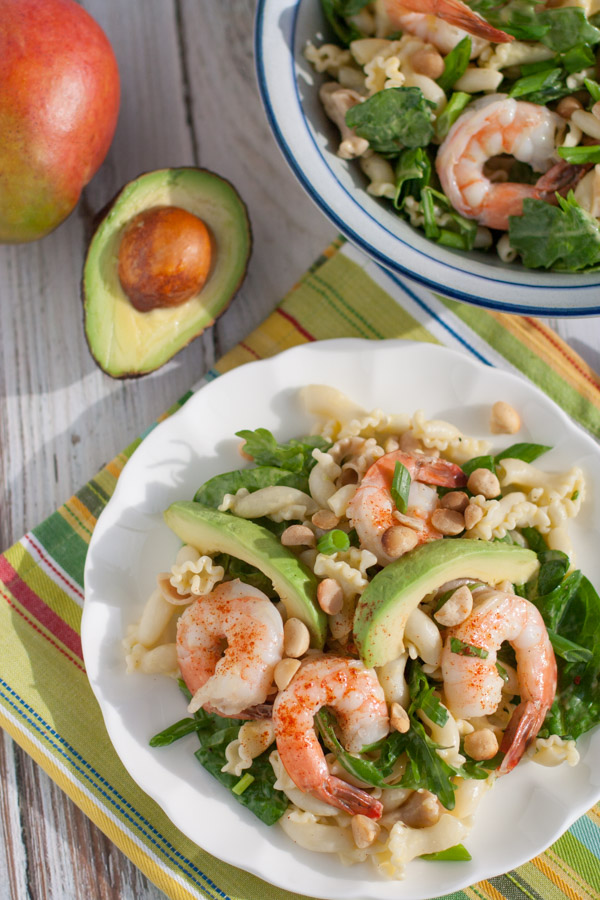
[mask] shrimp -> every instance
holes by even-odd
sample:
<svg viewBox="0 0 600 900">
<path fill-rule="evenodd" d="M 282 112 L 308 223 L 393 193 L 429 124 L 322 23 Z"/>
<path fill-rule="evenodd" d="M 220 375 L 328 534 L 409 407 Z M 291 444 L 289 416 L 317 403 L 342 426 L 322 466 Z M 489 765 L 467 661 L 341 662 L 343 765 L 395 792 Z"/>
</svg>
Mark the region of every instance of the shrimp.
<svg viewBox="0 0 600 900">
<path fill-rule="evenodd" d="M 416 530 L 418 544 L 442 538 L 442 534 L 431 525 L 431 516 L 438 505 L 437 491 L 429 484 L 455 488 L 465 486 L 467 479 L 460 467 L 442 458 L 414 455 L 399 451 L 393 451 L 379 458 L 367 471 L 348 506 L 347 515 L 357 532 L 361 546 L 375 554 L 379 563 L 385 565 L 393 560 L 383 549 L 382 537 L 390 527 L 403 523 Z M 408 499 L 406 515 L 402 515 L 397 509 L 391 494 L 391 487 L 396 461 L 405 466 L 412 478 Z"/>
<path fill-rule="evenodd" d="M 351 815 L 361 814 L 375 819 L 381 817 L 383 805 L 368 793 L 329 773 L 324 754 L 315 732 L 313 718 L 322 707 L 330 707 L 335 711 L 343 737 L 343 743 L 350 752 L 359 752 L 365 744 L 375 743 L 389 733 L 389 717 L 383 692 L 373 668 L 368 670 L 360 660 L 323 655 L 305 662 L 287 687 L 277 695 L 273 708 L 273 720 L 277 747 L 282 764 L 298 788 Z"/>
<path fill-rule="evenodd" d="M 264 704 L 272 685 L 274 668 L 283 657 L 283 623 L 280 614 L 266 595 L 256 588 L 237 580 L 218 585 L 210 594 L 200 597 L 183 613 L 178 622 L 176 642 L 177 656 L 182 675 L 188 688 L 193 695 L 188 711 L 194 712 L 200 708 L 228 717 L 253 718 L 261 716 L 261 709 L 251 709 Z"/>
<path fill-rule="evenodd" d="M 555 190 L 564 190 L 573 185 L 585 171 L 582 167 L 558 165 L 552 167 L 552 157 L 555 147 L 555 132 L 563 121 L 558 115 L 542 105 L 516 100 L 502 94 L 495 94 L 472 103 L 453 125 L 437 154 L 436 169 L 444 191 L 454 208 L 465 217 L 474 219 L 482 225 L 495 229 L 508 230 L 509 216 L 522 214 L 524 200 L 528 198 L 553 202 Z M 519 160 L 530 164 L 535 171 L 546 172 L 535 185 L 506 182 L 493 184 L 484 174 L 483 168 L 486 161 L 503 153 L 510 154 Z"/>
<path fill-rule="evenodd" d="M 404 6 L 399 6 L 394 9 L 393 20 L 393 26 L 405 33 L 411 34 L 436 47 L 442 54 L 446 55 L 468 34 L 464 30 L 448 23 L 442 19 L 435 16 L 413 11 Z M 471 58 L 478 56 L 489 42 L 481 38 L 471 37 Z"/>
<path fill-rule="evenodd" d="M 466 718 L 493 714 L 500 702 L 503 680 L 496 666 L 496 653 L 506 639 L 515 651 L 521 701 L 513 713 L 504 734 L 500 749 L 505 755 L 497 774 L 504 774 L 512 770 L 537 734 L 554 699 L 557 681 L 556 661 L 544 622 L 537 608 L 530 602 L 516 595 L 488 588 L 474 590 L 476 604 L 470 616 L 460 624 L 447 629 L 441 663 L 446 703 L 455 717 Z"/>
<path fill-rule="evenodd" d="M 406 15 L 408 11 L 438 18 L 468 33 L 495 43 L 504 43 L 514 40 L 513 36 L 495 28 L 460 0 L 385 0 L 385 7 L 386 13 L 393 27 L 405 29 L 407 21 Z"/>
</svg>

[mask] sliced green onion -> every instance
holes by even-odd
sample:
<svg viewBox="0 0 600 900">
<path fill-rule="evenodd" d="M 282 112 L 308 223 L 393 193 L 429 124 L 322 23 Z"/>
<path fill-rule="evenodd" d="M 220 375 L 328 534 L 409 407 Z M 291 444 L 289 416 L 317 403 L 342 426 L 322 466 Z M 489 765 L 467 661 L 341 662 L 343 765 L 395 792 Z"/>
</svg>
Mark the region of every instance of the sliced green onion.
<svg viewBox="0 0 600 900">
<path fill-rule="evenodd" d="M 317 548 L 318 552 L 328 555 L 332 555 L 337 552 L 343 552 L 348 550 L 350 546 L 350 540 L 347 533 L 339 529 L 334 529 L 324 534 L 317 542 Z"/>
<path fill-rule="evenodd" d="M 459 844 L 441 851 L 429 854 L 424 854 L 419 858 L 430 861 L 470 861 L 472 857 L 468 850 L 461 844 Z"/>
<path fill-rule="evenodd" d="M 507 670 L 498 662 L 496 662 L 496 668 L 500 676 L 505 683 L 509 681 L 509 676 Z"/>
<path fill-rule="evenodd" d="M 407 513 L 408 499 L 411 483 L 411 477 L 407 468 L 400 462 L 396 460 L 391 488 L 391 494 L 397 509 L 403 514 Z"/>
<path fill-rule="evenodd" d="M 464 92 L 454 92 L 451 96 L 445 108 L 436 119 L 435 129 L 438 140 L 443 140 L 452 126 L 466 106 L 471 102 L 472 98 L 471 94 Z"/>
<path fill-rule="evenodd" d="M 469 36 L 465 36 L 446 56 L 444 62 L 444 70 L 441 76 L 437 80 L 437 84 L 446 92 L 452 88 L 455 83 L 464 73 L 468 65 L 471 53 L 472 42 Z"/>
<path fill-rule="evenodd" d="M 585 78 L 584 80 L 584 84 L 586 88 L 595 102 L 600 101 L 600 84 L 596 81 L 591 79 Z"/>
<path fill-rule="evenodd" d="M 464 656 L 475 656 L 483 659 L 487 659 L 489 652 L 483 648 L 467 643 L 455 637 L 451 637 L 450 642 L 451 652 Z"/>
<path fill-rule="evenodd" d="M 586 145 L 588 146 L 564 147 L 558 147 L 557 150 L 558 155 L 569 163 L 573 164 L 600 163 L 600 145 Z"/>
<path fill-rule="evenodd" d="M 239 796 L 254 782 L 255 778 L 252 774 L 246 773 L 242 777 L 231 789 L 233 793 Z"/>
</svg>

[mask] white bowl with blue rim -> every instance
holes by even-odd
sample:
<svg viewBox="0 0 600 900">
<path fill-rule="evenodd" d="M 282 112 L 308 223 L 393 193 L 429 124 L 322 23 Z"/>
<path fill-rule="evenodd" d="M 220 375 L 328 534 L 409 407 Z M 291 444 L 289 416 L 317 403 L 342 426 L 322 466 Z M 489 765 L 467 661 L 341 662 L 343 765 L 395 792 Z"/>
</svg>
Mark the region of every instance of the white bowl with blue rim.
<svg viewBox="0 0 600 900">
<path fill-rule="evenodd" d="M 324 114 L 317 91 L 323 79 L 302 55 L 308 40 L 320 45 L 328 33 L 319 0 L 258 0 L 255 30 L 255 53 L 259 88 L 271 129 L 287 161 L 309 195 L 345 236 L 379 263 L 400 276 L 407 276 L 432 290 L 461 301 L 509 312 L 563 316 L 591 315 L 600 313 L 600 272 L 571 274 L 529 269 L 518 263 L 503 263 L 495 253 L 453 250 L 434 243 L 396 214 L 389 205 L 366 193 L 366 179 L 356 162 L 343 160 L 336 156 L 340 133 Z"/>
</svg>

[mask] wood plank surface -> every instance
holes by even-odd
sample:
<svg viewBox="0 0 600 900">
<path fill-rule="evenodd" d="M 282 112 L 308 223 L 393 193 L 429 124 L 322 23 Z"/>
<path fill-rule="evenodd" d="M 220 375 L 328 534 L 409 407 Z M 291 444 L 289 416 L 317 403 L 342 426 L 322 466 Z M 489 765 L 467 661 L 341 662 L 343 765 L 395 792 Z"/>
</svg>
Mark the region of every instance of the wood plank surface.
<svg viewBox="0 0 600 900">
<path fill-rule="evenodd" d="M 268 129 L 255 82 L 252 44 L 255 0 L 84 0 L 84 4 L 105 30 L 117 54 L 122 80 L 122 105 L 116 136 L 104 166 L 83 193 L 80 204 L 66 223 L 43 241 L 29 245 L 0 247 L 0 549 L 5 548 L 49 514 L 192 385 L 223 354 L 259 323 L 335 235 L 334 229 L 302 191 L 284 161 Z M 126 181 L 149 169 L 192 164 L 213 169 L 234 183 L 249 206 L 255 247 L 245 283 L 234 302 L 216 324 L 160 371 L 137 381 L 113 381 L 95 366 L 84 339 L 79 288 L 83 259 L 94 216 Z M 113 900 L 155 900 L 162 895 L 5 734 L 0 741 L 0 900 Z M 590 364 L 600 369 L 600 322 L 596 320 L 556 320 L 552 324 Z"/>
</svg>

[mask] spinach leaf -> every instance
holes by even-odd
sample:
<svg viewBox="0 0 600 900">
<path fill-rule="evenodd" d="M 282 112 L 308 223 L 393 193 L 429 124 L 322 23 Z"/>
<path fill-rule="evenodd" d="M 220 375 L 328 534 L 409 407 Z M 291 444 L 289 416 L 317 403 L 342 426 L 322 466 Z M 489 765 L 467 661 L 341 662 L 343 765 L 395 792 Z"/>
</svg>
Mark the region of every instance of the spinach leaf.
<svg viewBox="0 0 600 900">
<path fill-rule="evenodd" d="M 181 720 L 152 738 L 150 742 L 152 747 L 165 746 L 194 731 L 197 733 L 201 747 L 194 754 L 198 760 L 211 775 L 232 792 L 232 796 L 240 803 L 245 806 L 267 825 L 274 824 L 287 809 L 288 799 L 284 793 L 274 788 L 275 774 L 269 761 L 269 749 L 253 760 L 251 768 L 245 770 L 254 780 L 240 793 L 232 791 L 240 782 L 239 777 L 220 771 L 227 761 L 225 750 L 229 743 L 236 739 L 243 721 L 236 719 L 232 719 L 209 713 L 200 708 L 192 718 Z M 178 685 L 187 700 L 191 700 L 191 693 L 181 678 Z"/>
<path fill-rule="evenodd" d="M 526 199 L 523 204 L 523 215 L 509 217 L 509 239 L 511 247 L 518 251 L 525 265 L 532 268 L 553 268 L 564 271 L 594 271 L 600 266 L 600 228 L 597 221 L 578 204 L 571 191 L 567 198 L 557 197 L 559 206 L 555 207 L 541 200 Z"/>
<path fill-rule="evenodd" d="M 396 191 L 394 199 L 394 206 L 398 209 L 402 209 L 408 196 L 412 196 L 418 200 L 421 195 L 422 188 L 429 185 L 432 173 L 431 161 L 425 149 L 419 147 L 407 149 L 402 152 L 398 160 L 395 173 L 396 181 Z"/>
<path fill-rule="evenodd" d="M 432 103 L 426 99 L 419 87 L 396 87 L 378 92 L 363 102 L 351 107 L 346 114 L 346 123 L 350 128 L 354 128 L 357 134 L 369 141 L 371 149 L 384 155 L 397 155 L 403 148 L 427 147 L 435 134 L 432 118 Z"/>
<path fill-rule="evenodd" d="M 540 41 L 556 52 L 564 53 L 579 45 L 594 45 L 600 41 L 600 31 L 589 22 L 583 9 L 576 7 L 541 9 L 539 3 L 528 0 L 510 0 L 501 4 L 494 0 L 471 0 L 470 7 L 479 14 L 483 14 L 487 21 L 522 41 Z"/>
<path fill-rule="evenodd" d="M 274 466 L 256 466 L 258 467 L 224 473 L 213 477 L 200 487 L 194 497 L 194 501 L 215 509 L 221 504 L 226 493 L 234 494 L 243 487 L 251 493 L 264 487 L 275 485 L 281 485 L 290 486 L 305 491 L 307 490 L 307 480 L 304 475 Z"/>
<path fill-rule="evenodd" d="M 583 8 L 573 6 L 560 8 L 547 9 L 538 14 L 547 28 L 547 32 L 540 38 L 544 44 L 554 51 L 563 53 L 579 45 L 594 45 L 600 41 L 600 31 L 588 22 Z"/>
<path fill-rule="evenodd" d="M 600 598 L 587 578 L 582 577 L 579 585 L 563 614 L 558 632 L 560 636 L 584 649 L 591 650 L 591 659 L 574 658 L 570 660 L 558 659 L 558 688 L 556 698 L 539 735 L 557 734 L 565 738 L 577 738 L 600 722 Z"/>
<path fill-rule="evenodd" d="M 463 75 L 468 65 L 471 53 L 472 45 L 471 39 L 467 34 L 446 56 L 444 62 L 444 70 L 441 76 L 437 79 L 437 83 L 446 93 L 450 90 L 458 79 Z"/>
<path fill-rule="evenodd" d="M 548 548 L 542 536 L 533 527 L 521 530 L 531 548 L 536 551 L 541 564 L 537 575 L 525 585 L 525 596 L 534 603 L 542 615 L 557 658 L 558 684 L 556 696 L 539 736 L 544 738 L 554 733 L 564 738 L 576 738 L 600 722 L 600 598 L 588 579 L 578 569 L 564 576 L 569 563 L 566 555 Z"/>
<path fill-rule="evenodd" d="M 249 430 L 240 431 L 235 434 L 245 441 L 243 449 L 245 454 L 253 458 L 258 466 L 277 467 L 293 473 L 307 477 L 316 462 L 312 455 L 313 449 L 327 450 L 331 445 L 326 439 L 318 435 L 307 436 L 300 439 L 293 439 L 286 443 L 278 443 L 270 431 L 264 428 L 259 428 L 253 431 Z"/>
<path fill-rule="evenodd" d="M 370 0 L 367 0 L 363 3 L 358 0 L 321 0 L 321 6 L 325 17 L 339 42 L 346 47 L 353 41 L 365 37 L 352 22 L 347 22 L 345 17 L 353 14 L 361 9 Z M 356 7 L 353 12 L 348 12 L 346 9 Z"/>
</svg>

